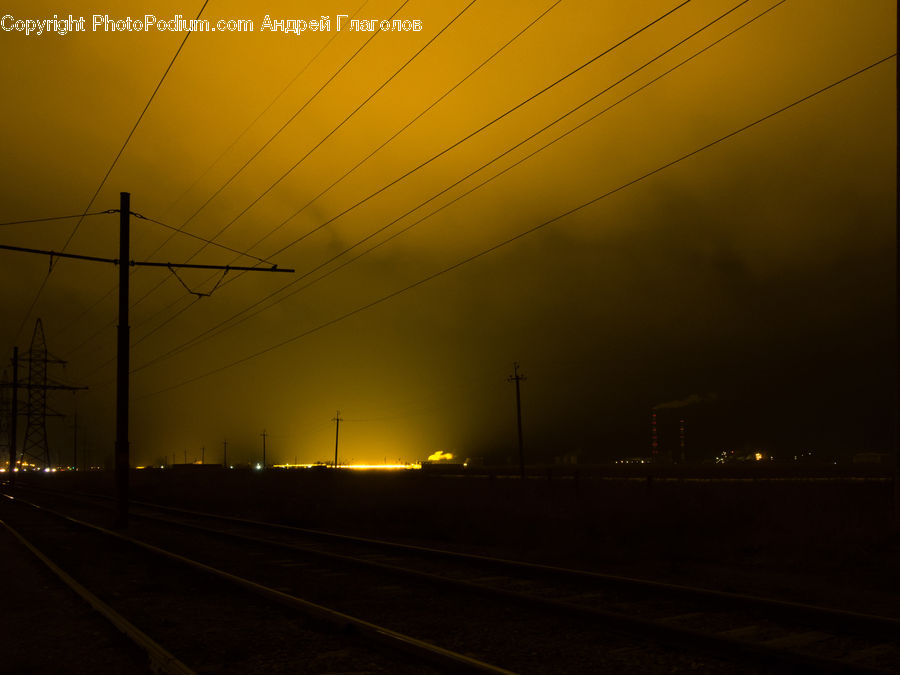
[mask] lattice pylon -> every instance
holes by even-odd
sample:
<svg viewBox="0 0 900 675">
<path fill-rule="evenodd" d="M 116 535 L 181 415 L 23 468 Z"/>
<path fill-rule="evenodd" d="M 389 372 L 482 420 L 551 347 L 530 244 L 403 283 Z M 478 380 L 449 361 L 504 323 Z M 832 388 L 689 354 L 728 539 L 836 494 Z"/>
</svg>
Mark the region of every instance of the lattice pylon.
<svg viewBox="0 0 900 675">
<path fill-rule="evenodd" d="M 4 370 L 0 379 L 0 458 L 6 456 L 6 466 L 9 466 L 10 437 L 12 420 L 12 384 L 8 376 L 8 371 Z M 0 466 L 3 466 L 3 459 L 0 459 Z"/>
<path fill-rule="evenodd" d="M 29 366 L 27 389 L 28 393 L 27 421 L 22 450 L 22 461 L 30 463 L 42 468 L 51 468 L 46 422 L 47 410 L 47 370 L 48 356 L 41 319 L 37 319 L 27 359 Z"/>
</svg>

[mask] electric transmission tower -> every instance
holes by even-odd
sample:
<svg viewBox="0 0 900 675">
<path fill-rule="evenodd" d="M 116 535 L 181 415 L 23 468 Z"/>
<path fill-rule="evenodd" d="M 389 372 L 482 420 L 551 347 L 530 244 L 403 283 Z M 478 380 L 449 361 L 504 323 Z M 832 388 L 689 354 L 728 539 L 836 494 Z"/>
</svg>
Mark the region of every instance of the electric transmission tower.
<svg viewBox="0 0 900 675">
<path fill-rule="evenodd" d="M 48 377 L 48 365 L 65 365 L 65 361 L 49 354 L 46 345 L 41 319 L 37 318 L 31 344 L 26 357 L 22 360 L 28 363 L 28 378 L 26 386 L 28 393 L 28 398 L 26 412 L 27 420 L 22 449 L 22 464 L 30 463 L 44 469 L 52 467 L 48 440 L 46 420 L 48 416 L 62 416 L 47 406 L 47 391 L 52 390 L 81 390 L 87 387 L 75 387 L 62 384 Z"/>
<path fill-rule="evenodd" d="M 4 368 L 0 381 L 0 456 L 8 455 L 11 444 L 11 435 L 10 437 L 11 425 L 12 408 L 11 401 L 11 383 L 8 375 L 8 371 Z"/>
</svg>

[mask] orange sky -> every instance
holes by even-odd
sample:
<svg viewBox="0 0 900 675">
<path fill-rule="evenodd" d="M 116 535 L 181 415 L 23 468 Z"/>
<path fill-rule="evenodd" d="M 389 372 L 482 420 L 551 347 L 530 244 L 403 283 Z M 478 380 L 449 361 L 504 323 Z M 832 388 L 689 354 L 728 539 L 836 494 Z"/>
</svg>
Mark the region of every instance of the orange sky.
<svg viewBox="0 0 900 675">
<path fill-rule="evenodd" d="M 516 445 L 511 363 L 522 363 L 526 444 L 537 461 L 576 451 L 586 460 L 645 453 L 649 409 L 660 402 L 714 393 L 695 415 L 694 433 L 709 447 L 754 444 L 777 450 L 807 442 L 830 453 L 885 449 L 890 430 L 891 365 L 896 358 L 893 293 L 896 187 L 896 58 L 722 143 L 453 271 L 331 325 L 319 327 L 621 186 L 895 52 L 895 2 L 790 0 L 500 177 L 307 289 L 284 296 L 457 197 L 598 113 L 776 3 L 752 0 L 547 130 L 309 277 L 303 275 L 441 192 L 739 4 L 695 0 L 342 216 L 336 217 L 676 7 L 679 2 L 500 1 L 409 0 L 395 16 L 424 22 L 422 32 L 376 34 L 334 30 L 338 13 L 386 20 L 402 2 L 269 2 L 262 8 L 210 0 L 203 18 L 253 20 L 254 33 L 192 33 L 89 211 L 117 208 L 119 191 L 131 192 L 134 212 L 298 271 L 295 275 L 231 273 L 211 297 L 195 301 L 169 271 L 139 267 L 132 276 L 132 445 L 135 464 L 217 450 L 226 437 L 235 461 L 256 459 L 265 428 L 273 461 L 317 461 L 332 456 L 335 410 L 342 411 L 342 459 L 371 462 L 421 459 L 438 450 L 505 459 Z M 1 31 L 3 176 L 0 222 L 83 213 L 184 37 L 183 33 L 88 32 L 60 36 Z M 42 317 L 50 350 L 70 363 L 57 377 L 91 387 L 79 397 L 79 419 L 96 464 L 112 452 L 116 268 L 77 260 L 59 263 L 29 312 L 49 265 L 46 257 L 0 251 L 0 345 L 27 349 L 35 318 Z M 15 19 L 82 16 L 192 18 L 203 3 L 147 2 L 7 2 L 1 9 Z M 132 259 L 168 262 L 254 263 L 191 238 L 135 218 Z M 61 250 L 78 220 L 0 227 L 0 244 Z M 118 216 L 84 218 L 65 250 L 116 258 Z M 275 18 L 333 17 L 331 32 L 291 35 L 260 31 L 266 13 Z M 552 6 L 533 26 L 346 178 L 315 198 Z M 207 332 L 294 280 L 280 302 L 215 338 Z M 52 449 L 66 457 L 71 430 L 51 420 Z M 186 285 L 208 291 L 217 280 L 206 272 L 184 272 Z M 50 403 L 68 415 L 73 396 L 57 394 Z M 368 98 L 447 25 L 451 25 L 367 102 Z M 196 347 L 160 358 L 200 335 Z"/>
</svg>

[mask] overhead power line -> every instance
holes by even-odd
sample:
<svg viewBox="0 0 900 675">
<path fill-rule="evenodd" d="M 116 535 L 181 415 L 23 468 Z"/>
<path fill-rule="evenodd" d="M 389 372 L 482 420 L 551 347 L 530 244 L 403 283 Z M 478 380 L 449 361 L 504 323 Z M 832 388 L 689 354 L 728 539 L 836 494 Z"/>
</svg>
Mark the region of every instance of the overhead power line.
<svg viewBox="0 0 900 675">
<path fill-rule="evenodd" d="M 235 146 L 258 121 L 326 49 L 338 36 L 336 31 L 326 43 L 294 76 L 257 116 L 231 143 L 203 172 L 182 194 L 171 203 L 167 210 L 168 211 L 191 191 L 202 178 L 206 176 L 209 172 L 231 148 Z M 112 286 L 104 295 L 84 310 L 56 334 L 61 334 L 66 332 L 94 309 L 107 298 L 112 296 L 116 290 L 116 286 Z M 169 243 L 176 236 L 174 231 L 146 257 L 151 258 Z M 71 351 L 75 351 L 94 340 L 96 336 L 106 331 L 106 326 L 104 328 L 90 336 Z M 354 17 L 368 4 L 369 0 L 365 0 L 352 16 Z M 172 228 L 178 232 L 182 232 L 186 222 L 178 228 Z M 142 298 L 135 302 L 132 306 L 140 302 Z"/>
<path fill-rule="evenodd" d="M 313 153 L 366 105 L 426 49 L 466 12 L 478 0 L 472 0 L 419 49 L 398 69 L 379 86 L 361 103 L 335 127 L 321 139 L 298 160 L 285 172 L 254 199 L 213 236 L 214 239 L 218 238 L 251 209 L 282 181 L 294 171 L 299 166 Z M 146 298 L 163 285 L 165 279 L 151 289 L 138 300 L 139 303 Z M 206 246 L 202 246 L 188 259 L 192 259 L 202 251 Z M 204 208 L 215 195 L 212 196 L 194 215 Z M 397 14 L 403 6 L 402 4 L 395 12 L 393 16 Z M 244 166 L 254 159 L 256 155 L 253 156 Z M 291 120 L 284 125 L 286 126 Z M 377 33 L 372 36 L 374 38 Z M 276 136 L 280 133 L 280 129 Z"/>
<path fill-rule="evenodd" d="M 329 225 L 410 176 L 505 118 L 520 108 L 544 94 L 595 62 L 631 40 L 691 2 L 693 0 L 685 0 L 678 5 L 588 60 L 577 67 L 523 100 L 506 111 L 400 176 L 351 206 L 328 219 L 305 234 L 279 249 L 274 255 L 281 253 L 318 231 Z M 308 204 L 295 212 L 278 226 L 279 228 L 298 215 L 310 204 Z M 263 194 L 267 192 L 290 173 L 294 167 L 275 181 Z"/>
<path fill-rule="evenodd" d="M 182 228 L 192 220 L 232 182 L 251 163 L 272 143 L 309 105 L 365 48 L 376 37 L 382 32 L 380 28 L 370 36 L 316 91 L 278 130 L 275 134 L 268 139 L 250 158 L 246 160 L 236 172 L 217 190 L 183 223 Z M 391 15 L 391 19 L 407 4 L 409 0 L 405 0 Z"/>
<path fill-rule="evenodd" d="M 178 229 L 182 229 L 222 192 L 258 156 L 262 153 L 264 149 L 292 123 L 300 114 L 365 48 L 373 39 L 383 31 L 379 28 L 348 58 L 291 117 L 248 159 L 243 163 L 241 167 L 188 218 Z M 164 278 L 132 304 L 136 306 L 165 284 L 166 280 Z M 389 18 L 391 19 L 407 4 L 409 0 L 405 0 Z M 189 259 L 193 259 L 204 247 L 200 247 Z M 218 232 L 216 236 L 220 236 L 228 226 Z"/>
<path fill-rule="evenodd" d="M 298 215 L 344 180 L 420 119 L 483 68 L 520 37 L 539 22 L 552 10 L 562 2 L 562 0 L 556 0 L 528 24 L 485 59 L 465 76 L 404 125 L 390 137 L 381 144 L 306 203 L 301 209 L 282 222 L 253 244 L 250 248 L 251 250 L 277 232 L 292 219 Z"/>
<path fill-rule="evenodd" d="M 517 110 L 551 90 L 597 61 L 625 44 L 685 6 L 693 0 L 684 1 L 613 45 L 607 48 L 543 88 L 531 95 L 493 119 L 400 176 L 338 214 L 332 217 L 297 239 L 279 249 L 278 254 L 298 243 L 313 233 L 329 225 L 410 176 L 507 117 Z M 288 220 L 298 215 L 301 211 L 296 211 Z"/>
<path fill-rule="evenodd" d="M 376 96 L 380 92 L 403 71 L 461 17 L 464 13 L 474 5 L 477 0 L 472 0 L 408 59 L 401 66 L 370 94 L 336 126 L 310 149 L 285 172 L 271 184 L 217 233 L 213 238 L 220 236 L 296 169 L 316 150 L 340 129 Z"/>
<path fill-rule="evenodd" d="M 285 93 L 310 67 L 321 55 L 339 36 L 339 32 L 335 31 L 325 43 L 290 80 L 281 90 L 234 139 L 193 182 L 181 195 L 172 202 L 166 211 L 168 212 L 171 208 L 192 191 L 199 181 L 203 179 L 209 172 L 247 133 L 272 107 Z M 369 0 L 365 0 L 354 12 L 350 18 L 355 18 L 362 9 L 368 4 Z M 151 257 L 170 241 L 171 236 L 147 257 Z"/>
<path fill-rule="evenodd" d="M 309 232 L 278 250 L 279 254 L 301 241 L 316 231 L 320 230 L 411 175 L 511 114 L 518 109 L 552 89 L 606 55 L 625 44 L 691 2 L 691 0 L 685 0 L 679 4 L 611 46 L 607 48 L 569 72 L 525 99 L 495 118 L 412 169 L 348 208 L 327 220 Z M 263 194 L 267 192 L 276 184 L 289 174 L 297 165 L 277 179 Z M 256 305 L 281 292 L 291 284 L 289 284 L 261 300 Z M 296 210 L 282 225 L 300 213 Z M 145 298 L 162 284 L 159 284 L 144 296 Z"/>
<path fill-rule="evenodd" d="M 896 57 L 895 52 L 786 105 L 700 147 L 620 185 L 560 214 L 406 286 L 356 308 L 339 316 L 254 353 L 178 383 L 136 398 L 147 398 L 176 389 L 252 360 L 372 308 L 429 282 L 572 215 L 594 204 L 672 167 L 698 154 L 716 146 L 852 79 Z"/>
<path fill-rule="evenodd" d="M 231 329 L 292 296 L 306 289 L 404 233 L 529 159 L 602 115 L 744 28 L 785 2 L 781 0 L 671 68 L 536 150 L 484 181 L 383 240 L 377 244 L 256 311 L 251 311 L 336 260 L 441 196 L 531 140 L 605 93 L 724 18 L 748 1 L 745 0 L 676 43 L 617 81 L 603 89 L 556 119 L 442 190 L 303 274 L 294 281 L 273 292 L 223 321 L 138 368 L 139 370 Z M 175 316 L 181 315 L 182 309 Z"/>
<path fill-rule="evenodd" d="M 271 261 L 256 256 L 245 251 L 241 251 L 203 238 L 188 232 L 180 230 L 163 222 L 132 211 L 131 215 L 139 219 L 147 221 L 175 231 L 172 235 L 179 234 L 204 241 L 209 244 L 236 254 L 236 256 L 229 265 L 231 271 L 237 271 L 241 273 L 255 269 L 255 267 L 249 267 L 241 270 L 237 270 L 233 263 L 243 257 L 249 257 L 265 265 L 274 265 Z M 94 340 L 98 336 L 106 332 L 115 322 L 111 320 L 76 346 L 68 351 L 66 355 L 71 355 Z M 83 311 L 78 317 L 68 324 L 69 327 L 96 307 L 104 300 L 112 295 L 117 290 L 115 285 L 109 291 Z M 204 297 L 209 294 L 198 293 L 188 288 L 190 293 L 199 297 Z M 118 209 L 113 209 L 101 213 L 117 213 Z M 222 282 L 222 278 L 216 284 L 216 289 Z M 144 335 L 136 344 L 148 337 Z M 132 309 L 138 302 L 134 302 L 131 305 Z M 179 315 L 185 310 L 181 310 L 175 316 Z M 66 332 L 63 328 L 58 334 Z M 184 285 L 183 279 L 177 278 Z"/>
<path fill-rule="evenodd" d="M 437 105 L 459 87 L 495 58 L 510 45 L 541 20 L 563 0 L 556 0 L 530 22 L 454 85 L 440 96 L 379 146 L 303 206 L 300 213 L 341 182 Z M 187 307 L 183 308 L 173 314 L 164 322 L 138 340 L 135 344 L 139 343 L 182 314 Z M 285 225 L 292 218 L 296 216 L 298 212 L 270 231 L 252 245 L 249 250 L 255 248 Z M 168 311 L 182 300 L 180 298 L 164 307 L 143 321 L 139 325 L 145 324 L 153 320 L 157 316 Z M 100 333 L 96 333 L 74 349 L 76 350 L 93 340 Z M 163 284 L 161 282 L 134 304 L 145 298 Z M 240 277 L 240 273 L 223 282 L 226 285 Z M 113 288 L 107 295 L 111 294 L 115 289 Z M 205 283 L 211 282 L 210 277 Z M 264 302 L 267 297 L 259 302 Z"/>
<path fill-rule="evenodd" d="M 457 14 L 434 35 L 408 59 L 391 75 L 351 112 L 336 126 L 326 135 L 321 139 L 298 160 L 293 164 L 291 168 L 259 195 L 236 216 L 223 227 L 214 235 L 213 240 L 220 236 L 236 222 L 277 185 L 300 165 L 304 161 L 334 134 L 366 105 L 395 78 L 403 71 L 425 50 L 458 20 L 464 13 L 474 5 L 477 0 L 472 0 L 457 13 Z M 149 335 L 156 332 L 168 323 L 182 314 L 185 308 L 183 308 L 154 329 L 141 340 L 146 339 Z M 162 286 L 165 280 L 162 280 L 141 297 L 135 304 L 139 303 Z M 191 260 L 197 255 L 210 243 L 214 241 L 204 240 L 208 243 L 203 245 L 192 255 L 187 260 Z M 276 136 L 288 125 L 293 118 L 290 119 L 276 134 Z M 164 312 L 173 306 L 171 303 L 157 314 Z M 395 16 L 406 3 L 404 3 L 394 13 Z M 257 155 L 253 155 L 244 166 L 246 166 Z M 276 137 L 273 136 L 267 143 Z M 364 44 L 357 53 L 366 45 Z M 243 166 L 238 172 L 243 171 Z M 300 110 L 294 115 L 299 114 Z M 328 84 L 326 83 L 322 88 Z"/>
<path fill-rule="evenodd" d="M 259 257 L 249 253 L 241 251 L 202 237 L 167 224 L 161 221 L 133 212 L 130 214 L 139 219 L 156 224 L 168 229 L 173 230 L 175 234 L 180 234 L 203 242 L 207 245 L 212 245 L 217 247 L 234 253 L 241 257 L 247 257 L 252 258 L 264 264 L 271 264 L 271 261 Z"/>
<path fill-rule="evenodd" d="M 36 223 L 87 217 L 93 216 L 110 214 L 118 212 L 117 208 L 108 210 L 90 213 L 86 213 L 70 215 L 31 219 L 14 221 L 0 222 L 0 226 L 5 226 Z"/>
<path fill-rule="evenodd" d="M 192 31 L 187 31 L 183 39 L 145 105 L 138 118 L 102 179 L 81 216 L 66 240 L 61 250 L 65 252 L 90 209 L 116 165 L 158 92 Z M 54 269 L 51 264 L 16 334 L 16 341 L 35 307 Z M 195 18 L 199 20 L 209 0 L 205 0 Z"/>
</svg>

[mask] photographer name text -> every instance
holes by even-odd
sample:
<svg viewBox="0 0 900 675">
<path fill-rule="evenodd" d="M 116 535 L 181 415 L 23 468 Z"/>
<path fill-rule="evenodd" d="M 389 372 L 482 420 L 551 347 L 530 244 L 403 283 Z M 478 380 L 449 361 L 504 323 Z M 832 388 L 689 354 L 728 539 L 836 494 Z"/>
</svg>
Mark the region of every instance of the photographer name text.
<svg viewBox="0 0 900 675">
<path fill-rule="evenodd" d="M 61 18 L 55 13 L 51 19 L 17 18 L 7 13 L 0 20 L 0 30 L 7 32 L 19 32 L 29 36 L 51 34 L 62 36 L 74 33 L 97 32 L 105 33 L 126 32 L 267 32 L 299 35 L 306 32 L 420 32 L 423 28 L 422 20 L 396 19 L 356 19 L 344 14 L 306 19 L 299 18 L 283 19 L 266 15 L 257 27 L 257 22 L 251 19 L 187 19 L 181 15 L 162 18 L 149 14 L 136 18 L 130 16 L 112 17 L 107 14 L 93 14 L 89 20 L 71 15 Z"/>
</svg>

